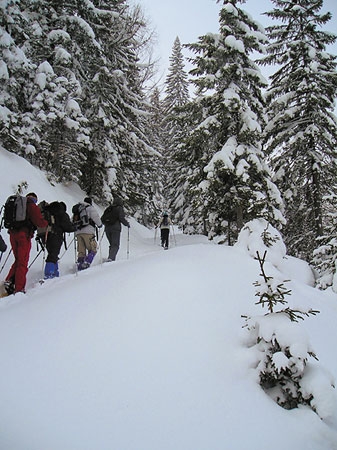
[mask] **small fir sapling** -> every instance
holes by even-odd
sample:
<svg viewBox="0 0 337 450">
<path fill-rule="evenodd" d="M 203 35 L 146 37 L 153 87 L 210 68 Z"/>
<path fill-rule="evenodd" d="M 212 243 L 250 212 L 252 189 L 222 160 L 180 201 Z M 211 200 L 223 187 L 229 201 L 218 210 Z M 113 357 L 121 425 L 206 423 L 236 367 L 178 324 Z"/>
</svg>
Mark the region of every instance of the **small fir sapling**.
<svg viewBox="0 0 337 450">
<path fill-rule="evenodd" d="M 258 288 L 256 294 L 259 298 L 257 304 L 267 308 L 268 312 L 264 316 L 252 317 L 245 316 L 246 326 L 250 332 L 255 347 L 258 352 L 258 358 L 257 369 L 259 373 L 259 382 L 264 391 L 270 395 L 278 404 L 286 409 L 292 409 L 301 404 L 306 405 L 315 410 L 314 394 L 301 388 L 301 380 L 305 373 L 309 356 L 318 359 L 309 344 L 305 335 L 299 328 L 297 322 L 305 316 L 316 315 L 319 311 L 312 310 L 304 311 L 287 306 L 286 296 L 291 295 L 291 291 L 283 284 L 287 281 L 279 282 L 272 277 L 266 275 L 264 265 L 267 252 L 261 257 L 257 251 L 257 259 L 260 265 L 262 280 L 253 284 Z"/>
</svg>

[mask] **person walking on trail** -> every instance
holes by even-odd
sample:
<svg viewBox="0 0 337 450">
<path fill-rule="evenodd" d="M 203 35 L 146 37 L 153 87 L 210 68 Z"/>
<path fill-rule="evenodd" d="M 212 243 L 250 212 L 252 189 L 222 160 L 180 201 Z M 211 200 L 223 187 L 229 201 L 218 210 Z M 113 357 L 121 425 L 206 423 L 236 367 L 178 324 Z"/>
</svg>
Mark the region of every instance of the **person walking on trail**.
<svg viewBox="0 0 337 450">
<path fill-rule="evenodd" d="M 21 292 L 25 294 L 26 278 L 28 270 L 28 265 L 31 247 L 31 240 L 37 227 L 47 227 L 48 223 L 43 217 L 40 210 L 36 204 L 37 202 L 37 195 L 33 192 L 26 195 L 27 199 L 26 214 L 26 218 L 19 228 L 9 229 L 10 241 L 15 260 L 5 280 L 5 289 L 8 294 L 17 293 Z"/>
<path fill-rule="evenodd" d="M 75 227 L 66 211 L 66 204 L 63 202 L 54 201 L 49 204 L 45 202 L 41 202 L 39 206 L 46 220 L 48 220 L 49 225 L 47 229 L 38 229 L 38 237 L 41 243 L 47 249 L 47 255 L 44 273 L 44 279 L 50 279 L 55 277 L 59 277 L 59 269 L 58 265 L 59 255 L 64 239 L 64 233 L 68 232 L 69 233 L 77 231 Z"/>
<path fill-rule="evenodd" d="M 102 224 L 100 217 L 96 209 L 92 205 L 92 199 L 88 197 L 85 197 L 83 205 L 85 213 L 85 217 L 88 219 L 88 223 L 75 231 L 75 235 L 77 242 L 77 267 L 80 271 L 89 268 L 97 252 L 97 243 L 95 234 L 96 230 L 96 227 L 101 228 Z"/>
<path fill-rule="evenodd" d="M 130 229 L 130 225 L 125 217 L 125 213 L 123 207 L 123 200 L 119 197 L 114 197 L 113 204 L 108 207 L 104 212 L 101 218 L 102 222 L 105 227 L 105 233 L 107 238 L 109 242 L 109 252 L 108 261 L 115 261 L 120 246 L 121 224 L 122 224 Z"/>
<path fill-rule="evenodd" d="M 161 246 L 166 250 L 168 249 L 169 245 L 169 239 L 170 227 L 172 223 L 167 212 L 164 212 L 161 219 L 158 224 L 156 228 L 160 227 L 161 235 Z"/>
<path fill-rule="evenodd" d="M 0 252 L 2 252 L 2 253 L 6 251 L 7 250 L 7 246 L 0 233 Z"/>
</svg>

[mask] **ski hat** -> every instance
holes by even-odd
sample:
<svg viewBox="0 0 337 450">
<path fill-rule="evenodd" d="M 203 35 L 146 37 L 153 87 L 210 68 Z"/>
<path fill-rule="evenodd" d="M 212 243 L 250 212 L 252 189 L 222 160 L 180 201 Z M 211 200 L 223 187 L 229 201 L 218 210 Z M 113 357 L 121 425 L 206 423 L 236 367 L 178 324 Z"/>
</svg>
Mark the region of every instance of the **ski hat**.
<svg viewBox="0 0 337 450">
<path fill-rule="evenodd" d="M 89 204 L 92 205 L 92 199 L 90 197 L 86 197 L 85 199 L 84 197 L 84 202 Z"/>
<path fill-rule="evenodd" d="M 165 211 L 164 213 L 163 211 L 163 216 L 168 216 L 169 215 L 167 211 Z"/>
<path fill-rule="evenodd" d="M 36 205 L 38 199 L 37 195 L 33 192 L 29 193 L 26 196 L 27 198 L 30 197 Z"/>
</svg>

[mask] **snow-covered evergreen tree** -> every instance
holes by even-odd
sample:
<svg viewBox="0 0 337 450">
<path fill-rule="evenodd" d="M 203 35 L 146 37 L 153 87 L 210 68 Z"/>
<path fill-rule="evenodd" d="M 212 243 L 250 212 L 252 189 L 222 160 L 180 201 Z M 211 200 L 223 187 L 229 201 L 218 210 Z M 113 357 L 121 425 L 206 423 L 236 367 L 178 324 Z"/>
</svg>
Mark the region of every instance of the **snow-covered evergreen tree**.
<svg viewBox="0 0 337 450">
<path fill-rule="evenodd" d="M 33 81 L 33 73 L 36 66 L 27 56 L 25 52 L 25 45 L 29 31 L 29 25 L 23 16 L 20 8 L 21 4 L 18 2 L 0 2 L 0 79 L 1 83 L 0 102 L 0 144 L 9 150 L 24 156 L 34 150 L 32 146 L 28 146 L 33 133 L 30 128 L 25 126 L 25 122 L 29 121 L 31 109 L 28 101 L 29 89 Z"/>
<path fill-rule="evenodd" d="M 299 326 L 297 322 L 310 315 L 316 315 L 320 311 L 304 308 L 291 308 L 285 298 L 291 295 L 291 290 L 285 286 L 285 282 L 267 275 L 265 267 L 266 251 L 262 257 L 257 251 L 257 259 L 259 260 L 261 280 L 254 283 L 257 288 L 256 295 L 260 299 L 257 303 L 269 311 L 262 316 L 246 317 L 246 325 L 250 335 L 247 344 L 250 348 L 255 350 L 256 361 L 255 363 L 259 378 L 259 382 L 264 391 L 276 402 L 285 409 L 292 409 L 302 405 L 306 405 L 324 419 L 324 411 L 320 406 L 323 397 L 326 402 L 333 393 L 334 385 L 325 369 L 309 362 L 309 357 L 317 358 L 304 331 Z"/>
<path fill-rule="evenodd" d="M 207 220 L 210 236 L 226 234 L 230 243 L 235 239 L 244 223 L 256 217 L 263 217 L 275 224 L 284 221 L 281 212 L 282 203 L 278 190 L 271 180 L 271 175 L 261 148 L 261 135 L 264 125 L 264 103 L 261 89 L 267 85 L 257 66 L 249 56 L 254 52 L 262 52 L 267 39 L 261 27 L 237 5 L 242 1 L 232 0 L 224 3 L 220 13 L 220 34 L 210 34 L 200 37 L 198 43 L 188 45 L 197 55 L 193 62 L 196 67 L 190 72 L 196 77 L 194 82 L 197 87 L 197 98 L 196 103 L 201 109 L 201 120 L 185 145 L 192 151 L 192 145 L 198 142 L 198 154 L 190 183 L 199 183 L 200 191 L 200 206 L 195 210 Z"/>
<path fill-rule="evenodd" d="M 336 152 L 337 134 L 336 119 L 333 112 L 337 89 L 336 57 L 326 53 L 326 46 L 336 41 L 336 36 L 319 28 L 331 19 L 331 13 L 321 14 L 323 0 L 271 0 L 276 7 L 266 15 L 281 22 L 266 29 L 272 42 L 268 47 L 269 55 L 263 60 L 264 64 L 278 65 L 279 69 L 271 76 L 271 85 L 267 93 L 269 121 L 266 131 L 268 150 L 272 157 L 276 175 L 275 179 L 285 199 L 287 226 L 283 232 L 290 254 L 310 260 L 313 249 L 317 246 L 316 238 L 326 234 L 325 225 L 326 206 L 324 198 L 336 194 Z"/>
<path fill-rule="evenodd" d="M 19 124 L 13 135 L 20 130 L 23 137 L 18 143 L 19 150 L 11 147 L 7 131 L 5 147 L 23 153 L 25 141 L 29 142 L 28 151 L 35 154 L 31 160 L 60 180 L 76 180 L 92 196 L 100 200 L 110 200 L 113 193 L 117 192 L 126 199 L 130 212 L 146 216 L 148 212 L 149 184 L 153 169 L 152 156 L 157 153 L 150 146 L 147 130 L 149 122 L 143 95 L 141 71 L 138 61 L 140 28 L 145 27 L 136 9 L 132 9 L 125 0 L 76 1 L 24 0 L 13 7 L 9 1 L 4 8 L 4 18 L 12 35 L 3 31 L 1 47 L 4 53 L 4 62 L 0 72 L 8 81 L 1 105 L 6 108 L 1 116 L 6 128 Z M 9 73 L 6 61 L 14 66 Z"/>
<path fill-rule="evenodd" d="M 184 57 L 182 51 L 182 46 L 179 37 L 177 36 L 174 42 L 171 55 L 169 59 L 170 64 L 165 82 L 165 95 L 163 103 L 166 114 L 176 108 L 183 107 L 189 99 L 189 95 L 187 73 L 185 69 Z"/>
<path fill-rule="evenodd" d="M 163 193 L 166 203 L 170 210 L 174 219 L 177 223 L 181 221 L 179 202 L 177 199 L 181 196 L 182 187 L 185 181 L 185 174 L 186 164 L 180 160 L 180 145 L 186 134 L 188 121 L 186 115 L 186 111 L 185 107 L 189 100 L 189 85 L 185 68 L 185 62 L 179 37 L 176 37 L 173 45 L 168 74 L 165 81 L 165 95 L 162 103 L 163 113 L 162 125 L 164 141 L 164 163 L 165 171 L 164 175 L 165 179 L 164 185 L 165 189 Z"/>
<path fill-rule="evenodd" d="M 148 130 L 148 138 L 151 143 L 152 147 L 156 150 L 157 154 L 153 158 L 152 162 L 154 169 L 151 173 L 148 181 L 149 201 L 151 205 L 151 215 L 148 215 L 148 221 L 146 225 L 153 225 L 157 223 L 159 212 L 166 206 L 163 197 L 163 192 L 165 188 L 165 161 L 163 156 L 164 150 L 163 131 L 162 127 L 163 117 L 162 103 L 160 97 L 160 92 L 158 87 L 154 87 L 150 94 L 148 110 L 150 115 Z"/>
<path fill-rule="evenodd" d="M 314 249 L 313 256 L 311 263 L 315 271 L 317 288 L 325 289 L 331 286 L 335 293 L 337 290 L 337 212 L 337 196 L 331 194 L 331 196 L 323 198 L 325 212 L 323 222 L 323 233 L 317 240 L 317 248 Z"/>
</svg>

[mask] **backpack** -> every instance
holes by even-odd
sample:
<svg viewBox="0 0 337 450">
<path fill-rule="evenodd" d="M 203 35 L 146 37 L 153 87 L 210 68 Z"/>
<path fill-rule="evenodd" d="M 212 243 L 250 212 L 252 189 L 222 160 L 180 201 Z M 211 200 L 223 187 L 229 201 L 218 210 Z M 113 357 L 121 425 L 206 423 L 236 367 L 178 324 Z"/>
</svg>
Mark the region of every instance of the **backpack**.
<svg viewBox="0 0 337 450">
<path fill-rule="evenodd" d="M 87 207 L 90 206 L 83 203 L 78 203 L 72 207 L 72 211 L 73 215 L 72 222 L 76 225 L 77 229 L 80 229 L 92 223 L 87 213 Z"/>
<path fill-rule="evenodd" d="M 101 220 L 104 225 L 111 225 L 115 224 L 118 220 L 119 216 L 118 210 L 114 205 L 110 205 L 104 212 L 101 218 Z"/>
<path fill-rule="evenodd" d="M 26 217 L 27 205 L 27 197 L 22 196 L 18 195 L 11 195 L 6 201 L 4 208 L 4 227 L 10 230 L 18 230 L 24 227 L 29 225 L 29 221 Z"/>
<path fill-rule="evenodd" d="M 44 219 L 48 222 L 48 227 L 40 228 L 37 229 L 37 234 L 45 234 L 47 230 L 53 232 L 53 228 L 55 225 L 57 221 L 57 211 L 56 209 L 59 204 L 59 202 L 54 202 L 50 204 L 45 201 L 41 201 L 38 206 Z"/>
<path fill-rule="evenodd" d="M 162 221 L 162 225 L 167 226 L 169 224 L 169 220 L 167 215 L 164 215 Z"/>
</svg>

